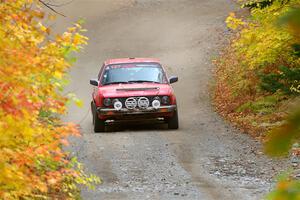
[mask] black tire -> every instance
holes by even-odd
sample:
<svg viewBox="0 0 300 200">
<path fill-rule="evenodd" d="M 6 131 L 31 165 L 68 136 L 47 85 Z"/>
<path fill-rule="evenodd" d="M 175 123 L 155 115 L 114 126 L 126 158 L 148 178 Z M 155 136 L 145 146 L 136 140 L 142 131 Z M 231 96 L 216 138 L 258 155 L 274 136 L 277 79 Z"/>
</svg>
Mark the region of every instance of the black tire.
<svg viewBox="0 0 300 200">
<path fill-rule="evenodd" d="M 92 100 L 91 104 L 91 108 L 92 120 L 93 126 L 94 124 L 94 111 L 95 113 L 94 108 L 94 104 Z"/>
<path fill-rule="evenodd" d="M 177 109 L 174 113 L 174 115 L 170 118 L 169 118 L 167 122 L 168 124 L 168 129 L 178 129 L 179 127 L 178 112 Z"/>
<path fill-rule="evenodd" d="M 94 132 L 96 133 L 101 132 L 105 132 L 105 121 L 100 119 L 99 119 L 96 108 L 93 102 L 91 104 L 92 110 L 93 120 Z"/>
</svg>

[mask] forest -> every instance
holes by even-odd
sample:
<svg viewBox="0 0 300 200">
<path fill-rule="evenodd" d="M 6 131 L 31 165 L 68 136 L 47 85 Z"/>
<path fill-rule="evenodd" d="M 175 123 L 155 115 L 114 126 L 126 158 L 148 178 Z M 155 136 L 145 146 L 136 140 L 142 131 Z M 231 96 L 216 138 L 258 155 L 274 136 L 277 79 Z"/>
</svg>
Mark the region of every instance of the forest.
<svg viewBox="0 0 300 200">
<path fill-rule="evenodd" d="M 300 1 L 296 0 L 259 0 L 255 1 L 242 1 L 242 8 L 246 8 L 251 13 L 231 13 L 226 20 L 227 26 L 233 33 L 228 46 L 224 50 L 220 58 L 214 61 L 217 67 L 216 74 L 216 85 L 214 99 L 214 103 L 218 112 L 237 127 L 249 134 L 265 143 L 265 152 L 271 156 L 283 156 L 289 153 L 299 157 L 300 151 L 299 147 L 300 109 L 299 97 L 300 89 Z M 278 184 L 277 190 L 270 195 L 270 199 L 298 199 L 300 192 L 300 184 L 299 180 L 291 181 L 292 177 L 287 175 L 282 177 Z"/>
</svg>

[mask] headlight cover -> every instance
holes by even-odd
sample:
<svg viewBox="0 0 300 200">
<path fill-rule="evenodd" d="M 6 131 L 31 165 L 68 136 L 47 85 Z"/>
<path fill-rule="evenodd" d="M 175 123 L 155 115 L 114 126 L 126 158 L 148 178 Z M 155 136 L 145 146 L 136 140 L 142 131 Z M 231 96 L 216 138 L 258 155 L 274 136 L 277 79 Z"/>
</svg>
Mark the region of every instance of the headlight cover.
<svg viewBox="0 0 300 200">
<path fill-rule="evenodd" d="M 162 104 L 166 105 L 170 104 L 170 97 L 168 96 L 163 96 L 162 99 Z"/>
<path fill-rule="evenodd" d="M 113 105 L 116 110 L 121 110 L 123 106 L 122 103 L 123 102 L 121 102 L 117 99 L 116 98 L 113 102 Z"/>
<path fill-rule="evenodd" d="M 105 98 L 103 101 L 104 106 L 108 107 L 112 105 L 112 100 L 109 98 Z"/>
<path fill-rule="evenodd" d="M 152 107 L 156 109 L 158 109 L 161 105 L 160 101 L 156 99 L 152 101 Z"/>
</svg>

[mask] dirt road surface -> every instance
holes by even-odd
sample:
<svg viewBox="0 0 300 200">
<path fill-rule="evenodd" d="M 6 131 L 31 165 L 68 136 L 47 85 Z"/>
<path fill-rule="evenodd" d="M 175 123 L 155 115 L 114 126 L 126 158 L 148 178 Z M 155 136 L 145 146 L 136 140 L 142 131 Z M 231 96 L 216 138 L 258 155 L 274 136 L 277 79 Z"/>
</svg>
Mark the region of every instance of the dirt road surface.
<svg viewBox="0 0 300 200">
<path fill-rule="evenodd" d="M 272 187 L 272 178 L 277 170 L 283 169 L 281 161 L 273 161 L 263 155 L 260 151 L 260 146 L 251 138 L 236 131 L 227 124 L 214 112 L 210 102 L 209 93 L 209 85 L 212 81 L 212 69 L 211 60 L 218 51 L 217 47 L 224 42 L 226 31 L 224 21 L 229 12 L 235 9 L 233 2 L 228 0 L 75 0 L 57 9 L 65 14 L 66 18 L 60 18 L 57 27 L 63 27 L 81 18 L 86 19 L 85 28 L 89 30 L 86 35 L 90 38 L 89 44 L 79 56 L 78 61 L 70 73 L 71 84 L 66 90 L 75 92 L 85 103 L 83 109 L 70 105 L 69 113 L 65 120 L 80 123 L 82 130 L 82 138 L 72 140 L 71 151 L 85 164 L 89 171 L 101 177 L 104 182 L 93 191 L 82 189 L 82 195 L 85 200 L 112 199 L 186 199 L 190 200 L 197 199 L 260 199 Z M 91 87 L 88 79 L 96 77 L 100 66 L 105 59 L 118 57 L 159 57 L 166 68 L 169 75 L 179 75 L 180 81 L 174 85 L 179 103 L 180 123 L 180 129 L 176 131 L 170 131 L 160 125 L 140 125 L 136 124 L 116 127 L 115 131 L 104 133 L 93 134 L 91 115 L 89 108 L 89 104 L 91 100 Z"/>
</svg>

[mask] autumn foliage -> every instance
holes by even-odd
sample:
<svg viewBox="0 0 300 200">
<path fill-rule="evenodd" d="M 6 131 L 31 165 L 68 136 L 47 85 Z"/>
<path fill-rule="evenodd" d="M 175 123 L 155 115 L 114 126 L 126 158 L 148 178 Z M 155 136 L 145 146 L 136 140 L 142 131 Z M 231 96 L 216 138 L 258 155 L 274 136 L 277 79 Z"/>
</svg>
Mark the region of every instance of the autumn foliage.
<svg viewBox="0 0 300 200">
<path fill-rule="evenodd" d="M 262 0 L 260 1 L 248 1 L 244 6 L 251 7 L 249 18 L 244 17 L 240 14 L 231 13 L 226 20 L 228 27 L 232 32 L 232 38 L 229 46 L 225 49 L 221 58 L 215 61 L 217 68 L 216 74 L 217 80 L 215 96 L 215 103 L 218 111 L 226 118 L 231 121 L 243 130 L 256 137 L 264 137 L 266 132 L 279 125 L 285 118 L 300 93 L 296 91 L 299 86 L 300 74 L 300 56 L 298 47 L 300 43 L 298 38 L 291 30 L 291 25 L 286 26 L 282 22 L 285 17 L 296 7 L 300 5 L 300 0 L 294 0 L 287 1 L 283 0 Z"/>
<path fill-rule="evenodd" d="M 81 166 L 74 161 L 70 161 L 68 154 L 62 151 L 62 145 L 68 145 L 66 138 L 71 135 L 79 135 L 76 125 L 69 123 L 62 123 L 58 117 L 66 112 L 65 105 L 68 99 L 60 93 L 63 89 L 65 71 L 71 66 L 70 54 L 81 49 L 82 45 L 86 44 L 87 38 L 81 35 L 82 29 L 80 24 L 76 24 L 61 35 L 51 34 L 50 28 L 44 25 L 47 21 L 52 20 L 53 16 L 45 14 L 43 5 L 37 0 L 1 0 L 0 5 L 0 131 L 0 199 L 38 199 L 44 197 L 53 197 L 53 199 L 64 199 L 73 198 L 77 178 L 88 178 L 82 176 Z M 76 170 L 79 165 L 80 170 Z"/>
<path fill-rule="evenodd" d="M 232 13 L 228 16 L 226 22 L 233 34 L 230 41 L 230 45 L 226 47 L 219 59 L 215 61 L 217 67 L 216 74 L 217 79 L 214 100 L 218 112 L 228 120 L 245 132 L 250 134 L 264 141 L 266 154 L 273 156 L 282 156 L 291 155 L 299 159 L 300 151 L 299 145 L 300 131 L 300 104 L 299 100 L 300 88 L 300 0 L 256 0 L 244 1 L 243 7 L 250 8 L 250 18 L 245 18 L 238 14 Z M 300 199 L 300 180 L 292 173 L 286 173 L 278 178 L 277 186 L 274 189 L 266 198 L 272 200 L 296 200 Z M 297 165 L 293 168 L 299 168 L 299 164 Z M 300 172 L 296 170 L 296 174 Z"/>
</svg>

